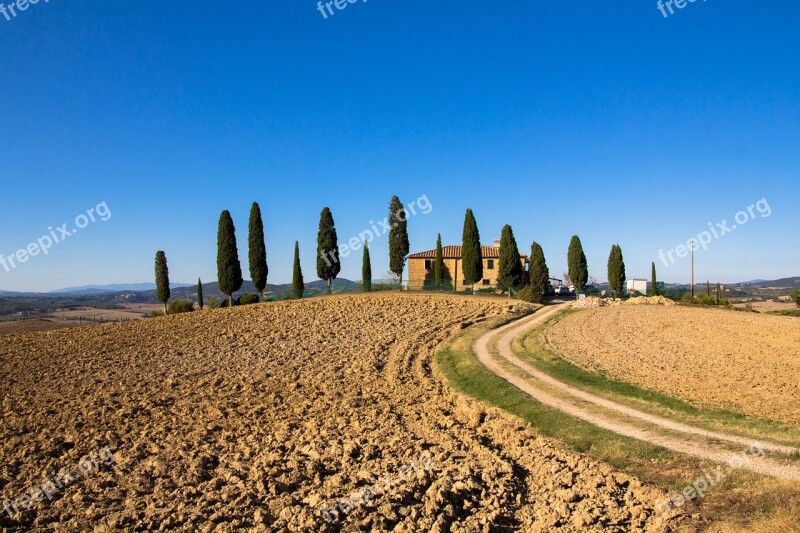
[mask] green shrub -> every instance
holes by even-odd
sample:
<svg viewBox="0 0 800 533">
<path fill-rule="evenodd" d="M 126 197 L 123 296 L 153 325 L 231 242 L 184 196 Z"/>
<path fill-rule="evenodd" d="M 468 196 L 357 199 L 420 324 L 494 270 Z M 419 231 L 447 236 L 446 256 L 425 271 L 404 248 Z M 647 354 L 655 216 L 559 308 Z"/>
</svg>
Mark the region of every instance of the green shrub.
<svg viewBox="0 0 800 533">
<path fill-rule="evenodd" d="M 712 306 L 729 306 L 730 302 L 728 299 L 720 298 L 718 305 L 717 301 L 716 296 L 710 296 L 706 294 L 700 294 L 696 296 L 695 302 L 703 305 Z"/>
<path fill-rule="evenodd" d="M 242 295 L 239 299 L 239 305 L 250 305 L 260 303 L 260 299 L 258 294 L 254 293 L 247 293 Z"/>
<path fill-rule="evenodd" d="M 797 306 L 800 308 L 800 289 L 793 291 L 790 296 Z"/>
<path fill-rule="evenodd" d="M 530 285 L 520 290 L 515 294 L 515 298 L 529 303 L 541 303 L 544 296 L 534 289 L 534 287 Z"/>
<path fill-rule="evenodd" d="M 491 287 L 482 287 L 478 288 L 476 285 L 475 294 L 504 294 L 508 290 L 507 288 Z"/>
<path fill-rule="evenodd" d="M 205 300 L 205 307 L 209 309 L 215 309 L 220 307 L 220 303 L 219 299 L 214 297 L 210 297 Z"/>
<path fill-rule="evenodd" d="M 145 315 L 146 318 L 155 318 L 164 316 L 164 311 L 155 310 L 150 312 L 150 313 Z"/>
<path fill-rule="evenodd" d="M 168 314 L 176 314 L 190 312 L 194 311 L 194 302 L 187 300 L 175 300 L 169 304 L 168 309 Z"/>
<path fill-rule="evenodd" d="M 701 294 L 697 296 L 697 299 L 701 304 L 706 305 L 715 305 L 717 300 L 713 297 L 705 294 Z"/>
</svg>

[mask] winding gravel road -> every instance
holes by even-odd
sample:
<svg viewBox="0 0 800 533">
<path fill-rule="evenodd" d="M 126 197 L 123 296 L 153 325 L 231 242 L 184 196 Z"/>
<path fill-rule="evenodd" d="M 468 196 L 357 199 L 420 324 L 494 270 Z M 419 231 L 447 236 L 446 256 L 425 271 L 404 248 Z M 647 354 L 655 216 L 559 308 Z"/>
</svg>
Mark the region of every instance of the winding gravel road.
<svg viewBox="0 0 800 533">
<path fill-rule="evenodd" d="M 624 436 L 647 442 L 675 452 L 683 453 L 722 464 L 736 465 L 740 468 L 761 474 L 787 480 L 800 481 L 800 468 L 763 457 L 744 456 L 741 452 L 732 452 L 721 447 L 712 445 L 697 438 L 713 439 L 746 446 L 754 444 L 753 439 L 702 429 L 640 411 L 575 388 L 540 371 L 518 358 L 513 352 L 511 344 L 514 339 L 571 304 L 561 304 L 538 312 L 533 315 L 488 332 L 476 341 L 474 348 L 477 357 L 489 370 L 540 402 L 591 424 Z M 797 450 L 787 446 L 763 442 L 757 442 L 762 450 L 789 454 Z M 580 402 L 587 402 L 593 406 L 603 408 L 602 414 L 581 406 Z M 494 340 L 500 359 L 492 355 L 490 347 Z M 684 438 L 666 434 L 666 432 L 683 434 Z M 502 364 L 502 360 L 514 366 L 513 370 Z"/>
</svg>

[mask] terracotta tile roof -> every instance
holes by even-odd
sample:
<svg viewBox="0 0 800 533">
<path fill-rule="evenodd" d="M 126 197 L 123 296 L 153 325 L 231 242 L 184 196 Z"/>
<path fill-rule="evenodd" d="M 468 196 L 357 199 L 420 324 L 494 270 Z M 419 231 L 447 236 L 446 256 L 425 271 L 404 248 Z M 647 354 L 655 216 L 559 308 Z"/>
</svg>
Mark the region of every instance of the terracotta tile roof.
<svg viewBox="0 0 800 533">
<path fill-rule="evenodd" d="M 462 246 L 450 245 L 452 246 L 444 246 L 442 249 L 444 259 L 462 258 Z M 481 246 L 481 251 L 483 259 L 499 259 L 499 249 L 492 246 Z M 409 255 L 407 259 L 435 259 L 436 250 L 434 249 Z M 527 255 L 521 254 L 521 257 L 527 259 Z"/>
</svg>

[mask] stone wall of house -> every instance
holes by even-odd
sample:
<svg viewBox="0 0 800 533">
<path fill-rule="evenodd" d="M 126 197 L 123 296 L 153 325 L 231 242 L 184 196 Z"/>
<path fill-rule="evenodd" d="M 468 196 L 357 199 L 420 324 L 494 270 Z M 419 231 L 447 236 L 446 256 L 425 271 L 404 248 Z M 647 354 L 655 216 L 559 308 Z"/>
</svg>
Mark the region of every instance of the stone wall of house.
<svg viewBox="0 0 800 533">
<path fill-rule="evenodd" d="M 433 270 L 434 259 L 413 258 L 408 260 L 408 278 L 412 289 L 422 288 L 427 283 L 432 284 L 434 279 L 434 268 Z M 453 273 L 457 274 L 455 278 L 457 282 L 456 290 L 462 290 L 470 286 L 463 283 L 464 277 L 461 259 L 447 258 L 444 261 L 445 269 L 443 279 L 452 283 L 454 278 Z M 490 259 L 483 258 L 483 265 L 484 274 L 482 280 L 477 283 L 475 287 L 488 286 L 495 286 L 497 282 L 499 259 L 496 258 Z M 520 258 L 524 268 L 526 259 Z M 426 261 L 430 264 L 430 269 L 426 269 Z"/>
</svg>

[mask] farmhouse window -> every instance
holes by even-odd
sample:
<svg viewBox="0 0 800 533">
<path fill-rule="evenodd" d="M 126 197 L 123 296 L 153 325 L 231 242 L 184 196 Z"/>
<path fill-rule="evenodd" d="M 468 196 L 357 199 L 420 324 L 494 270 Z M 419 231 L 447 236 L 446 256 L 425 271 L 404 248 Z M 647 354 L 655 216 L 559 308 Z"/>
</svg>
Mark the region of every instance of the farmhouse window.
<svg viewBox="0 0 800 533">
<path fill-rule="evenodd" d="M 492 270 L 494 269 L 494 261 L 493 259 L 489 259 L 488 261 L 487 259 L 487 269 Z"/>
</svg>

